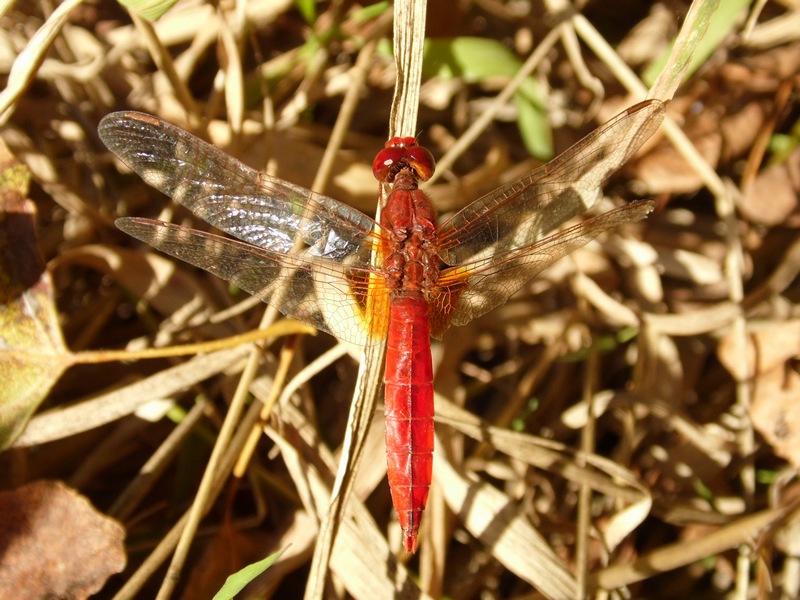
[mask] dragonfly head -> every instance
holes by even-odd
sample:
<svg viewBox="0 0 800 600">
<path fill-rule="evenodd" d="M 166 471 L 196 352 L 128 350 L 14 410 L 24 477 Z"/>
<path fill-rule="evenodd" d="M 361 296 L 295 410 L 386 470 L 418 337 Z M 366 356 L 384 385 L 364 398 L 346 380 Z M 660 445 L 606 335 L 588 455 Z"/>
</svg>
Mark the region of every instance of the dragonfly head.
<svg viewBox="0 0 800 600">
<path fill-rule="evenodd" d="M 376 156 L 373 162 L 373 173 L 377 180 L 383 183 L 392 183 L 399 172 L 404 169 L 411 169 L 418 181 L 427 181 L 433 174 L 435 167 L 435 161 L 431 153 L 424 147 L 419 145 L 414 137 L 394 137 L 389 140 L 384 147 Z"/>
</svg>

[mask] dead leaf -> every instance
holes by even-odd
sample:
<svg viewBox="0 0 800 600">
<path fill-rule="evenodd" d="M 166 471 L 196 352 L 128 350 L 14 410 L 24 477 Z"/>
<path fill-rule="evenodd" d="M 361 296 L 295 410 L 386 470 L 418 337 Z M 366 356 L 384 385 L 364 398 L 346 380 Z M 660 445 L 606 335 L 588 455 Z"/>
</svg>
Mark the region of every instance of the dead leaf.
<svg viewBox="0 0 800 600">
<path fill-rule="evenodd" d="M 723 338 L 718 347 L 718 356 L 721 363 L 735 379 L 739 381 L 752 377 L 758 377 L 780 367 L 788 360 L 800 354 L 800 320 L 795 319 L 765 326 L 750 333 L 746 350 L 746 363 L 742 363 L 735 339 L 730 336 Z M 743 372 L 743 364 L 747 364 L 747 372 Z"/>
<path fill-rule="evenodd" d="M 792 370 L 775 369 L 767 375 L 759 377 L 750 411 L 750 416 L 754 426 L 773 448 L 776 454 L 786 459 L 796 468 L 800 465 L 800 375 Z"/>
<path fill-rule="evenodd" d="M 713 168 L 746 155 L 751 149 L 773 109 L 773 99 L 779 86 L 789 82 L 797 83 L 798 65 L 800 61 L 797 42 L 752 55 L 746 55 L 710 68 L 703 77 L 687 85 L 683 93 L 670 102 L 669 114 L 676 120 L 708 164 Z M 636 162 L 636 173 L 649 194 L 670 193 L 677 194 L 692 193 L 703 186 L 703 182 L 690 165 L 669 143 L 663 142 L 655 150 Z M 763 195 L 760 200 L 763 206 L 771 196 Z"/>
<path fill-rule="evenodd" d="M 770 166 L 761 171 L 745 192 L 737 206 L 744 216 L 751 221 L 769 226 L 774 226 L 785 222 L 788 217 L 797 210 L 798 198 L 800 191 L 800 150 L 795 150 L 785 163 Z"/>
<path fill-rule="evenodd" d="M 19 600 L 49 598 L 85 599 L 102 588 L 109 576 L 120 572 L 125 568 L 124 530 L 120 524 L 97 511 L 86 499 L 60 482 L 48 481 L 36 481 L 12 491 L 0 492 L 0 537 L 3 541 L 3 558 L 0 562 L 0 597 Z"/>
<path fill-rule="evenodd" d="M 719 126 L 726 155 L 725 160 L 745 155 L 752 147 L 754 141 L 762 128 L 767 117 L 765 113 L 766 109 L 764 105 L 757 101 L 750 101 L 736 110 L 729 113 L 719 119 Z"/>
<path fill-rule="evenodd" d="M 788 363 L 800 354 L 800 320 L 777 322 L 750 333 L 747 339 L 746 362 L 742 361 L 733 336 L 728 336 L 721 341 L 718 351 L 720 361 L 736 380 L 752 379 L 753 398 L 749 413 L 754 426 L 773 448 L 776 454 L 786 459 L 796 467 L 800 465 L 800 375 Z M 742 372 L 745 365 L 748 372 Z"/>
<path fill-rule="evenodd" d="M 237 531 L 230 522 L 226 521 L 206 547 L 202 557 L 194 568 L 187 587 L 182 597 L 189 600 L 195 598 L 211 598 L 223 586 L 227 577 L 249 564 L 263 557 L 265 553 L 264 539 L 264 535 L 253 534 Z"/>
<path fill-rule="evenodd" d="M 677 194 L 694 192 L 703 185 L 702 180 L 689 163 L 678 152 L 671 143 L 662 141 L 654 150 L 637 160 L 635 167 L 637 178 L 642 181 L 647 194 Z M 713 169 L 718 164 L 722 150 L 722 139 L 717 118 L 711 111 L 704 111 L 698 115 L 693 115 L 688 112 L 692 107 L 684 101 L 676 100 L 670 103 L 669 112 L 671 116 L 684 110 L 684 130 L 701 155 Z"/>
<path fill-rule="evenodd" d="M 33 203 L 27 199 L 29 172 L 9 155 L 4 146 L 0 145 L 0 261 L 0 364 L 0 376 L 4 384 L 0 387 L 0 449 L 7 448 L 22 431 L 29 419 L 68 364 L 69 352 L 64 343 L 58 323 L 51 279 L 38 249 L 35 231 L 35 209 Z"/>
</svg>

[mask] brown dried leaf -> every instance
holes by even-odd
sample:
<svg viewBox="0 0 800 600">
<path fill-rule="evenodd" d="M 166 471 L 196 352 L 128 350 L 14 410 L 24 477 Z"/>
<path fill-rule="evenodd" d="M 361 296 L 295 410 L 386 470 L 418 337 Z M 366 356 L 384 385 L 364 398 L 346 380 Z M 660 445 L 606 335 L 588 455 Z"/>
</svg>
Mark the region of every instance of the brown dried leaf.
<svg viewBox="0 0 800 600">
<path fill-rule="evenodd" d="M 29 175 L 27 169 L 18 165 L 6 152 L 4 148 L 0 148 L 0 162 L 3 166 L 0 184 L 0 303 L 0 374 L 4 385 L 0 386 L 0 449 L 9 446 L 21 432 L 29 419 L 68 364 L 70 356 L 62 338 L 54 303 L 52 283 L 38 249 L 35 231 L 35 209 L 33 203 L 26 199 Z"/>
<path fill-rule="evenodd" d="M 532 526 L 523 513 L 507 495 L 483 481 L 477 479 L 474 474 L 457 468 L 439 453 L 434 456 L 434 470 L 436 479 L 441 483 L 448 505 L 452 510 L 457 511 L 467 530 L 491 547 L 493 555 L 508 569 L 541 591 L 547 598 L 567 598 L 576 597 L 576 583 L 561 559 L 554 553 L 545 540 Z"/>
<path fill-rule="evenodd" d="M 780 367 L 788 360 L 800 354 L 800 320 L 795 319 L 769 325 L 759 330 L 750 333 L 746 350 L 747 354 L 747 373 L 742 371 L 742 362 L 736 342 L 732 336 L 728 336 L 722 339 L 718 348 L 718 356 L 721 363 L 736 380 L 741 381 L 749 377 L 759 377 Z"/>
<path fill-rule="evenodd" d="M 0 492 L 0 537 L 4 544 L 3 559 L 0 563 L 0 596 L 17 600 L 47 598 L 85 598 L 100 590 L 109 576 L 121 572 L 127 563 L 123 544 L 124 530 L 117 522 L 100 513 L 83 497 L 60 482 L 48 481 L 37 481 L 12 491 Z"/>
<path fill-rule="evenodd" d="M 687 161 L 678 152 L 672 144 L 662 142 L 653 150 L 638 160 L 636 164 L 636 173 L 648 194 L 674 194 L 691 193 L 702 187 L 703 183 L 701 178 Z M 716 116 L 707 111 L 690 120 L 687 116 L 687 122 L 684 127 L 686 133 L 701 155 L 712 168 L 718 164 L 722 150 L 722 138 Z M 679 110 L 680 102 L 676 100 L 670 104 L 670 115 Z M 685 110 L 690 110 L 686 105 Z"/>
<path fill-rule="evenodd" d="M 776 454 L 786 459 L 796 468 L 800 465 L 800 375 L 792 370 L 775 369 L 768 374 L 759 378 L 750 411 L 750 416 L 755 427 L 773 448 Z"/>
<path fill-rule="evenodd" d="M 189 584 L 184 592 L 182 597 L 186 599 L 201 598 L 212 598 L 217 591 L 225 584 L 227 577 L 246 566 L 263 558 L 265 554 L 264 539 L 255 539 L 259 536 L 237 531 L 227 520 L 206 547 L 202 557 L 195 566 Z"/>
<path fill-rule="evenodd" d="M 780 86 L 790 82 L 796 83 L 799 63 L 798 43 L 773 48 L 764 52 L 725 62 L 709 70 L 703 78 L 688 86 L 686 92 L 670 102 L 669 111 L 711 167 L 716 168 L 718 164 L 725 164 L 748 153 L 762 131 L 774 108 L 772 100 Z M 637 172 L 649 193 L 691 193 L 703 185 L 691 167 L 670 144 L 662 143 L 658 148 L 637 162 Z"/>
<path fill-rule="evenodd" d="M 785 458 L 796 467 L 800 465 L 800 375 L 785 364 L 800 354 L 800 319 L 773 323 L 750 334 L 747 339 L 746 356 L 746 373 L 742 372 L 743 362 L 740 357 L 740 351 L 732 335 L 722 339 L 718 349 L 719 360 L 737 380 L 752 378 L 754 392 L 750 415 L 754 426 L 773 447 L 776 454 Z"/>
<path fill-rule="evenodd" d="M 786 163 L 770 166 L 761 171 L 753 183 L 744 193 L 738 205 L 739 209 L 745 217 L 754 222 L 770 226 L 781 224 L 797 209 L 798 197 L 800 190 L 800 150 L 796 150 L 790 156 Z"/>
<path fill-rule="evenodd" d="M 722 160 L 727 160 L 744 155 L 751 150 L 754 141 L 762 128 L 767 117 L 764 106 L 760 102 L 750 101 L 737 110 L 729 113 L 719 119 L 719 128 L 721 133 L 725 156 Z"/>
</svg>

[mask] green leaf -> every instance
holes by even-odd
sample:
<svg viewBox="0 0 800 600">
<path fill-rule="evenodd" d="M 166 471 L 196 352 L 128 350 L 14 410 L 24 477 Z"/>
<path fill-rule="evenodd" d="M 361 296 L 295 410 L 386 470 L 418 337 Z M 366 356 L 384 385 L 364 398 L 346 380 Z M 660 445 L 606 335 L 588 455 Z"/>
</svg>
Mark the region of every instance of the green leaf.
<svg viewBox="0 0 800 600">
<path fill-rule="evenodd" d="M 511 77 L 518 71 L 522 63 L 508 48 L 501 43 L 491 39 L 468 37 L 426 40 L 425 47 L 423 74 L 427 76 L 458 77 L 470 83 L 479 82 L 491 77 Z"/>
<path fill-rule="evenodd" d="M 264 572 L 276 562 L 288 548 L 288 546 L 262 560 L 247 566 L 235 573 L 229 576 L 223 586 L 212 599 L 214 600 L 231 600 L 247 585 L 258 576 Z"/>
<path fill-rule="evenodd" d="M 178 0 L 117 0 L 120 4 L 126 7 L 139 16 L 149 21 L 155 21 L 170 9 Z"/>
<path fill-rule="evenodd" d="M 768 147 L 772 155 L 769 161 L 769 165 L 783 164 L 788 160 L 790 156 L 800 144 L 800 120 L 796 120 L 788 135 L 784 134 L 776 133 L 770 139 Z"/>
<path fill-rule="evenodd" d="M 392 7 L 391 3 L 383 1 L 356 10 L 353 14 L 353 21 L 356 23 L 363 23 L 371 21 L 379 17 Z M 389 40 L 384 38 L 384 41 L 388 42 Z"/>
<path fill-rule="evenodd" d="M 460 78 L 469 83 L 478 83 L 495 77 L 512 78 L 522 66 L 522 62 L 503 44 L 491 39 L 462 37 L 451 39 L 438 39 L 426 41 L 423 74 L 429 77 Z M 516 92 L 514 100 L 519 114 L 517 124 L 522 138 L 528 152 L 539 159 L 546 160 L 553 157 L 553 148 L 551 130 L 545 107 L 546 103 L 536 81 L 529 76 Z"/>
<path fill-rule="evenodd" d="M 298 9 L 304 19 L 309 25 L 313 26 L 316 20 L 316 7 L 315 0 L 295 0 Z"/>
<path fill-rule="evenodd" d="M 549 160 L 554 154 L 552 135 L 550 124 L 538 87 L 529 79 L 524 82 L 515 96 L 515 101 L 519 115 L 518 120 L 518 127 L 524 144 L 531 155 L 541 160 Z"/>
</svg>

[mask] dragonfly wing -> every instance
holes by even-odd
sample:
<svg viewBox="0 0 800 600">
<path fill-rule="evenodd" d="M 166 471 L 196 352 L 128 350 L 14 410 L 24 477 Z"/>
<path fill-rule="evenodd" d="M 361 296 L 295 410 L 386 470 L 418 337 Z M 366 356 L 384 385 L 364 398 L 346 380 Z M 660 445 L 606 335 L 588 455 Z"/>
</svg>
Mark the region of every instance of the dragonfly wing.
<svg viewBox="0 0 800 600">
<path fill-rule="evenodd" d="M 587 220 L 527 247 L 445 269 L 441 272 L 437 290 L 431 301 L 431 322 L 432 334 L 438 338 L 450 325 L 462 325 L 504 303 L 529 280 L 560 259 L 589 242 L 601 233 L 625 223 L 643 219 L 652 211 L 654 204 L 651 200 L 632 203 Z"/>
<path fill-rule="evenodd" d="M 274 306 L 284 314 L 354 344 L 362 345 L 383 339 L 388 326 L 388 293 L 377 273 L 366 269 L 354 268 L 316 256 L 308 250 L 290 254 L 277 253 L 232 239 L 164 222 L 139 218 L 121 218 L 115 222 L 122 231 L 168 254 L 212 273 Z M 369 287 L 371 296 L 366 296 Z M 368 308 L 367 301 L 374 305 Z"/>
<path fill-rule="evenodd" d="M 175 126 L 147 114 L 134 112 L 117 112 L 106 116 L 98 128 L 99 135 L 108 148 L 152 186 L 166 194 L 212 225 L 242 240 L 274 252 L 288 252 L 297 247 L 308 246 L 314 255 L 348 263 L 354 266 L 369 268 L 376 222 L 362 213 L 333 199 L 252 169 L 209 144 Z"/>
<path fill-rule="evenodd" d="M 503 254 L 535 243 L 564 222 L 594 205 L 602 196 L 601 184 L 635 154 L 641 146 L 658 128 L 663 120 L 665 112 L 664 104 L 658 100 L 650 100 L 633 106 L 617 116 L 550 162 L 536 169 L 521 179 L 505 185 L 484 196 L 458 212 L 439 228 L 437 238 L 437 250 L 444 263 L 456 265 L 496 254 Z"/>
</svg>

